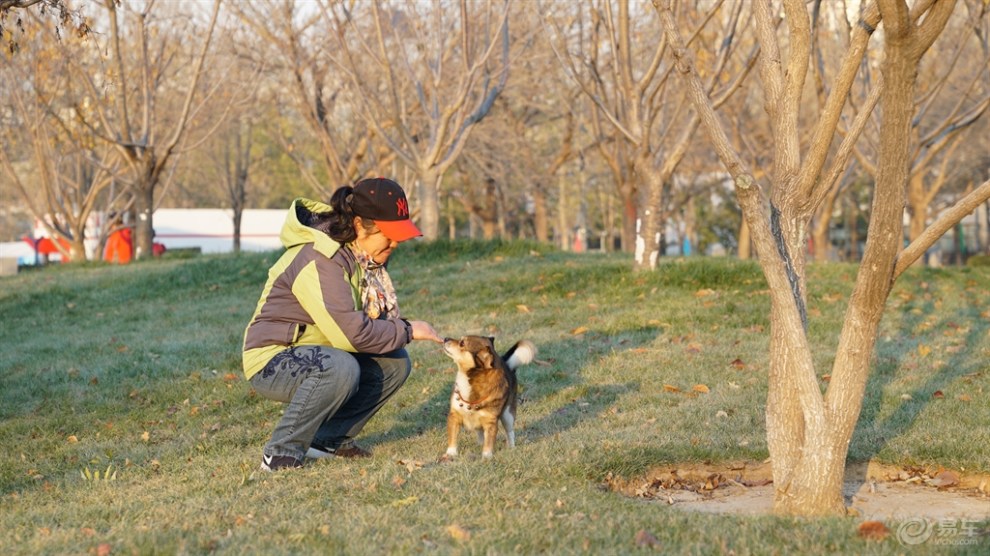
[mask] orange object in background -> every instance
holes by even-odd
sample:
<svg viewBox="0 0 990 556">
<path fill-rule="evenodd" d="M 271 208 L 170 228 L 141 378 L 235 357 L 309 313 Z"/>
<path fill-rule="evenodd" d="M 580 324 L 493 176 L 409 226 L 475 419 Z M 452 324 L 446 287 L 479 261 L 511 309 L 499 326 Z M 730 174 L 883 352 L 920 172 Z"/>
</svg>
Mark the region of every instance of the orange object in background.
<svg viewBox="0 0 990 556">
<path fill-rule="evenodd" d="M 59 245 L 65 250 L 65 255 L 60 251 L 53 240 L 46 237 L 35 240 L 26 235 L 20 238 L 34 248 L 37 253 L 47 258 L 53 254 L 60 254 L 62 262 L 69 262 L 70 243 L 66 240 L 61 238 L 57 240 Z"/>
<path fill-rule="evenodd" d="M 108 262 L 120 264 L 126 264 L 130 262 L 132 258 L 133 251 L 132 232 L 130 228 L 122 228 L 110 234 L 107 240 L 104 255 L 104 260 Z"/>
</svg>

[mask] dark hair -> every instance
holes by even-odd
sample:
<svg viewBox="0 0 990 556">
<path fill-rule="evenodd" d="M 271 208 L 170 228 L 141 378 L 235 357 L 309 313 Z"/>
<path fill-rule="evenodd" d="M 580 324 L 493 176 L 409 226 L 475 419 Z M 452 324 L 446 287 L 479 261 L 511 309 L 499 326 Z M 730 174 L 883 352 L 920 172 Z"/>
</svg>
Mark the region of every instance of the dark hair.
<svg viewBox="0 0 990 556">
<path fill-rule="evenodd" d="M 354 188 L 350 186 L 343 186 L 336 190 L 330 200 L 331 212 L 317 213 L 311 212 L 301 205 L 297 205 L 297 219 L 303 224 L 326 233 L 332 239 L 341 244 L 353 242 L 358 237 L 353 225 L 355 215 L 351 207 L 351 196 Z M 363 219 L 364 227 L 371 230 L 375 225 L 372 220 Z"/>
</svg>

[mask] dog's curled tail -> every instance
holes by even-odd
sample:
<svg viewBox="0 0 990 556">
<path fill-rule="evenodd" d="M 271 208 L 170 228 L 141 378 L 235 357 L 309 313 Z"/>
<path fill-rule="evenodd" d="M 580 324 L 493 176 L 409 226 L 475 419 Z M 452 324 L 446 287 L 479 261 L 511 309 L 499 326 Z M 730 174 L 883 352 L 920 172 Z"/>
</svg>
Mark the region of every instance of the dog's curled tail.
<svg viewBox="0 0 990 556">
<path fill-rule="evenodd" d="M 537 351 L 535 345 L 531 342 L 527 340 L 523 340 L 518 342 L 505 354 L 504 359 L 508 367 L 513 370 L 520 366 L 531 363 L 534 359 Z"/>
</svg>

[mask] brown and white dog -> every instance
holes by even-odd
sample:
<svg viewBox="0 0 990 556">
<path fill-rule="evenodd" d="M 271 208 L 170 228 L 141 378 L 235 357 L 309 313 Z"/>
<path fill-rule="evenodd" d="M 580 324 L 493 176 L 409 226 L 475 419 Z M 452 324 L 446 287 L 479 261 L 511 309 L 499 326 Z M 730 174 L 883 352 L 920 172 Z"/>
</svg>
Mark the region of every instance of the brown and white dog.
<svg viewBox="0 0 990 556">
<path fill-rule="evenodd" d="M 519 341 L 502 356 L 495 351 L 493 338 L 477 336 L 465 336 L 458 340 L 446 338 L 443 345 L 445 353 L 454 360 L 458 368 L 451 400 L 447 426 L 448 434 L 448 445 L 446 453 L 440 460 L 447 461 L 457 456 L 457 437 L 462 426 L 469 430 L 478 430 L 479 441 L 483 444 L 482 457 L 492 458 L 499 420 L 506 431 L 508 447 L 515 447 L 514 429 L 517 401 L 517 390 L 516 367 L 530 363 L 535 358 L 536 347 L 527 340 Z"/>
</svg>

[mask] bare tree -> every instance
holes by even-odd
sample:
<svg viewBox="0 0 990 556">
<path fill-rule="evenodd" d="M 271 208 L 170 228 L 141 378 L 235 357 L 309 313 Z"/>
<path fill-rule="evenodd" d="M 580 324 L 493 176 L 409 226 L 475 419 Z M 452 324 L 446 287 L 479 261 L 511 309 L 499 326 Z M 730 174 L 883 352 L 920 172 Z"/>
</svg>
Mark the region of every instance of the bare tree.
<svg viewBox="0 0 990 556">
<path fill-rule="evenodd" d="M 990 3 L 969 0 L 961 3 L 947 25 L 952 31 L 945 34 L 952 39 L 936 47 L 940 49 L 919 66 L 918 93 L 914 101 L 916 113 L 910 129 L 911 147 L 911 170 L 908 185 L 907 203 L 909 218 L 908 239 L 917 239 L 925 229 L 927 223 L 934 217 L 932 205 L 945 186 L 953 180 L 961 148 L 964 152 L 967 146 L 977 146 L 986 152 L 988 128 L 985 116 L 990 106 L 990 45 L 987 38 L 990 33 Z M 870 141 L 861 141 L 855 153 L 862 167 L 872 176 L 877 177 L 878 167 L 873 161 L 879 140 L 875 135 L 878 127 L 874 125 L 865 128 Z"/>
<path fill-rule="evenodd" d="M 87 111 L 77 111 L 77 119 L 89 128 L 92 135 L 113 146 L 125 162 L 134 199 L 135 225 L 135 258 L 151 256 L 155 195 L 165 171 L 174 160 L 196 108 L 195 101 L 198 93 L 203 97 L 200 86 L 221 3 L 216 0 L 204 32 L 191 25 L 184 29 L 166 28 L 166 21 L 157 18 L 154 0 L 142 4 L 139 11 L 130 12 L 125 25 L 121 25 L 120 8 L 115 0 L 105 0 L 102 5 L 108 19 L 107 44 L 108 58 L 104 63 L 90 64 L 67 49 L 64 54 L 71 62 L 72 77 L 86 86 L 88 96 L 77 101 L 88 106 Z M 198 52 L 187 65 L 182 48 L 190 43 L 190 37 L 202 37 Z M 179 94 L 183 94 L 180 108 L 173 112 L 167 109 L 167 101 Z"/>
<path fill-rule="evenodd" d="M 576 60 L 585 49 L 583 45 L 576 47 L 573 54 L 556 48 L 563 66 L 618 134 L 632 146 L 631 160 L 637 179 L 646 187 L 646 197 L 636 221 L 635 270 L 654 270 L 661 249 L 660 240 L 664 224 L 662 203 L 664 190 L 687 151 L 699 122 L 697 112 L 683 108 L 690 105 L 688 99 L 668 80 L 673 66 L 662 64 L 669 45 L 663 36 L 646 52 L 632 51 L 648 35 L 634 25 L 644 19 L 631 11 L 628 0 L 618 0 L 616 10 L 610 0 L 604 0 L 589 7 L 590 22 L 587 36 L 578 35 L 577 40 L 587 43 L 587 54 Z M 709 92 L 720 86 L 713 104 L 717 107 L 726 101 L 739 87 L 751 65 L 744 62 L 733 77 L 726 78 L 725 73 L 735 47 L 743 3 L 732 3 L 719 36 L 708 38 L 721 46 L 709 72 L 707 88 Z M 723 2 L 717 2 L 701 22 L 707 22 L 720 10 Z M 697 24 L 688 44 L 701 35 L 703 24 Z M 567 37 L 562 29 L 556 25 L 556 36 Z M 648 62 L 642 67 L 636 67 L 639 60 Z M 627 205 L 639 199 L 626 199 Z"/>
<path fill-rule="evenodd" d="M 0 143 L 0 166 L 35 219 L 42 224 L 65 260 L 76 262 L 86 261 L 85 242 L 91 215 L 96 211 L 123 207 L 121 191 L 113 192 L 110 187 L 119 172 L 119 160 L 111 150 L 93 139 L 86 129 L 71 120 L 64 122 L 56 115 L 73 113 L 74 83 L 67 78 L 66 63 L 54 45 L 59 39 L 42 31 L 31 44 L 28 52 L 23 51 L 0 69 L 0 77 L 5 83 L 18 85 L 6 87 L 5 98 L 14 121 L 6 122 L 0 130 L 4 140 Z M 87 39 L 76 36 L 65 39 L 75 44 L 84 43 Z M 90 238 L 102 240 L 107 232 L 103 228 L 100 238 Z"/>
<path fill-rule="evenodd" d="M 811 57 L 811 23 L 803 0 L 787 0 L 783 2 L 789 48 L 786 54 L 780 49 L 770 0 L 753 2 L 761 50 L 760 69 L 766 109 L 774 129 L 774 167 L 770 177 L 769 204 L 751 173 L 732 147 L 684 45 L 669 0 L 654 0 L 682 72 L 712 143 L 735 182 L 740 205 L 751 228 L 761 264 L 771 292 L 770 377 L 767 408 L 768 441 L 774 477 L 776 511 L 789 514 L 844 514 L 842 487 L 848 445 L 859 416 L 881 316 L 894 281 L 945 229 L 990 196 L 990 181 L 984 183 L 942 216 L 916 240 L 901 252 L 901 221 L 909 170 L 909 140 L 918 62 L 942 31 L 956 4 L 953 0 L 920 1 L 912 10 L 904 0 L 882 0 L 868 7 L 852 31 L 850 46 L 803 156 L 798 114 Z M 842 172 L 848 164 L 853 142 L 870 112 L 860 112 L 835 152 L 830 164 L 826 164 L 840 114 L 872 34 L 883 15 L 884 58 L 879 96 L 882 112 L 878 174 L 872 206 L 869 237 L 837 347 L 830 382 L 823 396 L 817 379 L 807 336 L 805 242 L 810 218 L 828 191 L 820 177 Z"/>
<path fill-rule="evenodd" d="M 427 239 L 438 238 L 440 182 L 444 174 L 461 153 L 471 132 L 488 114 L 495 100 L 505 87 L 509 71 L 509 46 L 508 1 L 498 10 L 492 2 L 484 4 L 460 0 L 456 10 L 447 10 L 442 2 L 404 4 L 402 9 L 375 0 L 372 5 L 372 28 L 362 27 L 342 2 L 323 7 L 323 14 L 334 30 L 328 39 L 327 54 L 350 81 L 357 104 L 355 108 L 401 162 L 416 173 L 419 183 L 417 198 L 420 210 L 420 227 Z"/>
<path fill-rule="evenodd" d="M 0 0 L 0 37 L 5 36 L 5 27 L 9 15 L 17 10 L 24 11 L 29 11 L 41 17 L 35 17 L 34 21 L 39 24 L 44 16 L 48 16 L 55 21 L 54 30 L 57 36 L 65 30 L 71 31 L 78 36 L 85 36 L 90 30 L 85 20 L 77 10 L 72 8 L 65 0 Z M 11 32 L 6 49 L 13 55 L 21 48 L 18 40 Z M 14 20 L 21 32 L 25 32 L 24 18 L 18 17 Z"/>
<path fill-rule="evenodd" d="M 338 72 L 325 53 L 333 31 L 318 11 L 309 9 L 293 0 L 279 1 L 268 0 L 264 2 L 238 3 L 234 8 L 239 17 L 267 46 L 253 54 L 257 64 L 263 63 L 283 75 L 283 86 L 273 87 L 272 96 L 279 97 L 286 93 L 287 99 L 277 98 L 276 106 L 283 106 L 283 125 L 273 126 L 269 131 L 281 144 L 285 152 L 295 163 L 305 181 L 313 191 L 327 199 L 337 187 L 350 183 L 375 170 L 382 171 L 395 158 L 391 153 L 378 157 L 373 139 L 375 134 L 374 128 L 360 125 L 352 116 L 355 99 L 348 80 Z M 299 140 L 291 124 L 296 117 L 303 122 L 306 132 L 316 139 L 319 154 L 313 157 L 305 147 L 311 137 Z"/>
</svg>

